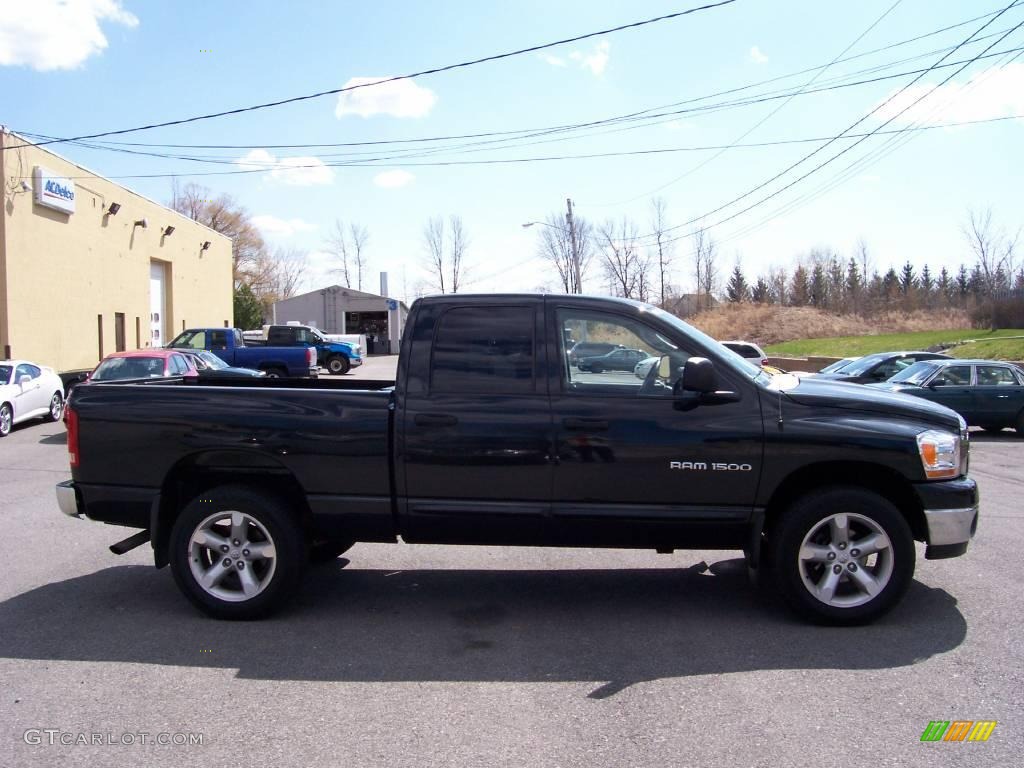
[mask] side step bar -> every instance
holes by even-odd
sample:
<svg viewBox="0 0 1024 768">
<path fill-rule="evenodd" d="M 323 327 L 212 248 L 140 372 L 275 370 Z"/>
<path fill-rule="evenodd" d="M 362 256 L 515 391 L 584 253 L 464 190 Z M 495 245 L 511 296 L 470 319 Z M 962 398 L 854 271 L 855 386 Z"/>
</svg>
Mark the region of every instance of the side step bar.
<svg viewBox="0 0 1024 768">
<path fill-rule="evenodd" d="M 150 541 L 150 532 L 148 529 L 140 531 L 125 539 L 110 546 L 109 548 L 112 553 L 116 555 L 122 555 Z"/>
</svg>

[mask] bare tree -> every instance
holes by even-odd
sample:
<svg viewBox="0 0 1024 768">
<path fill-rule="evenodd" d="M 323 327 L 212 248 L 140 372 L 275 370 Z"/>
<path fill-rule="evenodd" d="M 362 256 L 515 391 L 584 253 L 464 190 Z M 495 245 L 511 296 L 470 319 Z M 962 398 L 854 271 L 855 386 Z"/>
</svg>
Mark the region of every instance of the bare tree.
<svg viewBox="0 0 1024 768">
<path fill-rule="evenodd" d="M 365 253 L 366 246 L 369 239 L 369 233 L 366 227 L 356 222 L 350 222 L 347 227 L 341 219 L 335 219 L 334 227 L 327 239 L 326 250 L 332 254 L 338 259 L 339 265 L 333 272 L 340 274 L 346 287 L 352 287 L 354 277 L 357 290 L 363 290 L 363 276 L 367 263 Z"/>
<path fill-rule="evenodd" d="M 452 215 L 449 220 L 450 236 L 450 255 L 449 264 L 451 277 L 450 284 L 452 293 L 457 293 L 463 281 L 465 269 L 465 256 L 469 241 L 461 217 L 457 215 Z"/>
<path fill-rule="evenodd" d="M 560 287 L 564 293 L 578 293 L 572 249 L 572 239 L 562 213 L 548 214 L 544 225 L 539 230 L 538 255 L 554 267 L 558 274 Z M 592 261 L 594 248 L 594 239 L 592 227 L 588 221 L 575 215 L 574 225 L 581 276 L 585 276 Z"/>
<path fill-rule="evenodd" d="M 655 239 L 655 248 L 657 256 L 657 268 L 659 287 L 659 305 L 664 309 L 666 302 L 666 276 L 670 268 L 672 258 L 670 242 L 668 242 L 667 231 L 669 227 L 667 212 L 667 204 L 664 198 L 656 197 L 651 200 L 652 220 L 652 233 Z"/>
<path fill-rule="evenodd" d="M 859 237 L 855 249 L 855 258 L 859 261 L 861 274 L 866 281 L 871 272 L 871 262 L 868 244 L 863 237 Z"/>
<path fill-rule="evenodd" d="M 603 267 L 611 292 L 615 295 L 634 299 L 647 292 L 647 288 L 643 283 L 647 276 L 647 258 L 642 252 L 638 243 L 638 228 L 635 222 L 624 216 L 620 222 L 610 219 L 598 228 L 597 235 L 603 259 Z"/>
<path fill-rule="evenodd" d="M 719 275 L 719 270 L 716 263 L 718 252 L 718 245 L 703 227 L 694 233 L 694 250 L 693 254 L 694 262 L 694 272 L 698 302 L 703 297 L 706 301 L 705 307 L 710 307 L 712 297 L 718 283 Z"/>
<path fill-rule="evenodd" d="M 255 267 L 256 261 L 266 255 L 266 244 L 256 227 L 252 223 L 248 211 L 230 196 L 222 195 L 215 197 L 209 189 L 193 183 L 179 188 L 176 178 L 172 184 L 172 195 L 170 207 L 181 214 L 231 238 L 232 242 L 233 274 L 236 287 L 247 280 L 247 276 Z"/>
<path fill-rule="evenodd" d="M 247 284 L 264 309 L 264 315 L 269 317 L 271 304 L 295 295 L 308 270 L 307 252 L 292 248 L 278 248 L 273 253 L 265 249 L 254 261 L 247 275 Z"/>
<path fill-rule="evenodd" d="M 974 256 L 982 279 L 985 293 L 990 296 L 994 294 L 1002 278 L 1015 272 L 1016 249 L 1020 234 L 1020 230 L 1011 237 L 1004 230 L 993 223 L 991 209 L 987 208 L 981 211 L 969 210 L 968 219 L 962 228 L 963 233 Z"/>
<path fill-rule="evenodd" d="M 426 269 L 430 276 L 431 286 L 441 293 L 446 293 L 445 274 L 444 241 L 444 221 L 442 217 L 438 216 L 429 218 L 423 232 L 423 238 L 426 251 Z"/>
</svg>

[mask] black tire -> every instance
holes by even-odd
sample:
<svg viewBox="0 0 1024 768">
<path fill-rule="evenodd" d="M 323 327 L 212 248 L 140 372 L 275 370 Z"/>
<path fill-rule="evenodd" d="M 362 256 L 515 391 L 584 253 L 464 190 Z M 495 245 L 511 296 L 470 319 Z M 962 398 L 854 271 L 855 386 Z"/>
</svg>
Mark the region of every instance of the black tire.
<svg viewBox="0 0 1024 768">
<path fill-rule="evenodd" d="M 287 376 L 287 372 L 285 369 L 277 367 L 267 367 L 262 369 L 265 373 L 267 378 L 283 378 Z"/>
<path fill-rule="evenodd" d="M 802 616 L 818 623 L 837 625 L 853 625 L 871 622 L 895 606 L 910 585 L 915 567 L 915 548 L 912 534 L 906 519 L 892 503 L 876 493 L 853 487 L 831 487 L 812 492 L 796 501 L 783 515 L 771 535 L 770 546 L 776 586 L 789 605 Z M 839 514 L 847 515 L 848 535 L 837 534 L 826 545 L 811 537 L 807 544 L 835 559 L 813 562 L 800 556 L 805 538 L 833 531 L 825 522 Z M 857 559 L 853 545 L 875 529 L 885 534 L 890 545 L 877 554 Z M 836 575 L 831 602 L 811 592 L 813 587 L 821 588 Z M 858 580 L 869 578 L 882 586 L 874 596 L 857 586 Z"/>
<path fill-rule="evenodd" d="M 49 422 L 59 422 L 63 414 L 64 403 L 63 398 L 60 392 L 54 392 L 51 398 L 50 407 L 45 419 Z M 56 412 L 55 409 L 55 400 L 56 402 Z"/>
<path fill-rule="evenodd" d="M 320 564 L 332 562 L 349 550 L 356 543 L 352 541 L 328 541 L 326 542 L 319 542 L 310 546 L 309 555 L 309 560 L 310 564 Z"/>
<path fill-rule="evenodd" d="M 263 617 L 280 608 L 293 597 L 301 581 L 306 555 L 305 540 L 297 522 L 285 502 L 272 494 L 238 485 L 224 485 L 204 492 L 184 506 L 173 526 L 170 539 L 170 566 L 177 586 L 197 608 L 215 619 L 245 620 Z M 226 552 L 193 544 L 192 538 L 200 529 L 225 535 Z M 244 538 L 232 539 L 235 530 L 219 524 L 210 527 L 207 522 L 219 514 L 231 520 L 231 512 L 240 512 L 245 523 Z M 222 566 L 223 562 L 229 562 L 224 575 L 208 589 L 200 584 L 196 574 Z M 241 567 L 234 571 L 240 561 L 260 585 L 252 597 L 244 597 Z M 244 548 L 246 543 L 254 545 L 253 549 L 270 543 L 274 557 L 248 559 L 249 549 Z M 227 593 L 229 597 L 222 597 L 212 592 Z M 222 553 L 226 561 L 219 561 Z"/>
<path fill-rule="evenodd" d="M 591 372 L 597 374 L 601 373 L 605 370 L 601 364 L 593 364 L 590 369 Z"/>
<path fill-rule="evenodd" d="M 993 434 L 997 434 L 1003 431 L 1004 427 L 1003 426 L 989 425 L 982 425 L 982 429 L 987 433 Z"/>
<path fill-rule="evenodd" d="M 327 361 L 327 368 L 330 374 L 341 375 L 348 373 L 351 366 L 348 358 L 342 355 L 332 355 Z"/>
<path fill-rule="evenodd" d="M 13 412 L 10 405 L 6 403 L 0 404 L 0 437 L 6 437 L 10 432 L 13 425 Z"/>
<path fill-rule="evenodd" d="M 1020 437 L 1024 437 L 1024 408 L 1019 414 L 1018 414 L 1014 424 L 1015 430 Z"/>
</svg>

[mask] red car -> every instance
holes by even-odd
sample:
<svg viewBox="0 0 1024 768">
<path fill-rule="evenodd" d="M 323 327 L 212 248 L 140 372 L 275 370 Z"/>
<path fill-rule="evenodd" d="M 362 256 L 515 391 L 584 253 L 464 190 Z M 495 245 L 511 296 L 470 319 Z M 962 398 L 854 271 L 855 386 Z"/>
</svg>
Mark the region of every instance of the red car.
<svg viewBox="0 0 1024 768">
<path fill-rule="evenodd" d="M 107 355 L 89 375 L 87 381 L 100 382 L 130 379 L 168 377 L 176 376 L 195 377 L 199 375 L 193 359 L 177 350 L 153 349 L 117 352 Z"/>
</svg>

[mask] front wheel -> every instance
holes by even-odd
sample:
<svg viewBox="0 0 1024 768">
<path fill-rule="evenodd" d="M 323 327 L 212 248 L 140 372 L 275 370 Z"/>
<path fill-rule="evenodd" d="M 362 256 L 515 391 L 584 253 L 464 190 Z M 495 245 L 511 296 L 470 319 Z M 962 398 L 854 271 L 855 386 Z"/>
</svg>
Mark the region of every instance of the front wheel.
<svg viewBox="0 0 1024 768">
<path fill-rule="evenodd" d="M 1024 437 L 1024 409 L 1018 414 L 1018 415 L 1015 421 L 1015 430 L 1020 437 Z"/>
<path fill-rule="evenodd" d="M 350 364 L 349 359 L 341 355 L 333 355 L 327 362 L 327 366 L 328 370 L 331 374 L 338 375 L 346 374 L 350 369 Z"/>
<path fill-rule="evenodd" d="M 51 398 L 46 419 L 50 422 L 56 422 L 60 420 L 63 412 L 63 398 L 59 392 L 55 392 Z"/>
<path fill-rule="evenodd" d="M 269 367 L 263 369 L 267 378 L 283 378 L 287 375 L 287 371 L 281 368 L 273 367 Z"/>
<path fill-rule="evenodd" d="M 203 492 L 183 508 L 172 529 L 170 566 L 176 583 L 188 599 L 205 614 L 222 619 L 252 619 L 264 616 L 281 607 L 297 591 L 305 561 L 305 542 L 298 526 L 283 501 L 269 494 L 234 485 L 226 485 Z"/>
<path fill-rule="evenodd" d="M 906 520 L 892 503 L 875 493 L 857 488 L 831 488 L 814 492 L 798 500 L 784 515 L 773 534 L 773 562 L 778 588 L 791 607 L 805 617 L 820 623 L 850 625 L 870 622 L 891 609 L 905 593 L 913 576 L 915 561 L 913 537 Z"/>
<path fill-rule="evenodd" d="M 3 403 L 5 404 L 0 405 L 0 437 L 5 437 L 10 433 L 13 421 L 13 413 L 9 404 Z"/>
</svg>

